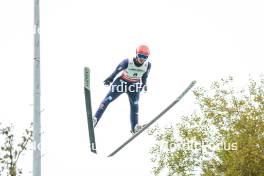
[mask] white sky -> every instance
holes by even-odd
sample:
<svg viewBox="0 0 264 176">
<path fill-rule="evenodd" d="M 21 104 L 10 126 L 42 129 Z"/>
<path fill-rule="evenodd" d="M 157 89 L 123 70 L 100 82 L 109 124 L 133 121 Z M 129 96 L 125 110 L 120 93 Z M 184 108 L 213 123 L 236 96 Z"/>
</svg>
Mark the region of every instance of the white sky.
<svg viewBox="0 0 264 176">
<path fill-rule="evenodd" d="M 135 0 L 131 1 L 119 0 L 108 1 L 104 0 L 41 0 L 41 49 L 42 109 L 43 143 L 42 173 L 49 176 L 62 175 L 66 176 L 75 175 L 115 175 L 120 176 L 151 175 L 150 171 L 152 166 L 148 152 L 153 143 L 152 138 L 143 134 L 112 158 L 105 157 L 130 136 L 129 111 L 127 96 L 122 96 L 109 106 L 96 130 L 97 143 L 99 155 L 90 154 L 83 90 L 83 66 L 89 66 L 92 71 L 92 99 L 94 112 L 105 95 L 109 90 L 101 83 L 113 70 L 120 61 L 135 54 L 135 49 L 140 43 L 149 45 L 151 52 L 150 59 L 152 66 L 149 78 L 149 92 L 142 94 L 140 104 L 140 119 L 142 123 L 147 122 L 178 96 L 191 80 L 198 80 L 197 86 L 207 85 L 212 81 L 230 75 L 243 82 L 248 79 L 248 75 L 258 76 L 263 73 L 264 43 L 264 0 L 224 0 L 220 1 L 212 0 L 188 0 L 184 1 L 168 0 Z M 0 122 L 12 123 L 19 129 L 27 128 L 33 117 L 33 4 L 33 0 L 0 0 Z M 179 121 L 179 117 L 185 112 L 191 113 L 193 108 L 193 96 L 189 94 L 157 123 L 161 126 Z M 30 170 L 31 166 L 31 156 L 27 155 L 22 163 Z"/>
</svg>

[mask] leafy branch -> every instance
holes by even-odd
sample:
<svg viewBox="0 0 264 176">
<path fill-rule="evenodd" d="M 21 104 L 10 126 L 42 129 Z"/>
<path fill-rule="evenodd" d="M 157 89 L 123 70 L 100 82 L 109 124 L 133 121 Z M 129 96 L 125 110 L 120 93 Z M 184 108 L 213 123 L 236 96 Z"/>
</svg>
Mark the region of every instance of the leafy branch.
<svg viewBox="0 0 264 176">
<path fill-rule="evenodd" d="M 25 152 L 27 149 L 28 144 L 32 142 L 33 134 L 32 129 L 32 125 L 31 123 L 30 129 L 26 129 L 24 133 L 22 135 L 22 141 L 21 141 L 16 145 L 15 146 L 14 130 L 14 126 L 12 125 L 5 127 L 0 129 L 0 134 L 3 138 L 4 141 L 0 149 L 1 153 L 0 154 L 0 176 L 5 172 L 9 176 L 17 176 L 22 174 L 22 170 L 21 168 L 17 168 L 17 164 L 23 152 Z"/>
</svg>

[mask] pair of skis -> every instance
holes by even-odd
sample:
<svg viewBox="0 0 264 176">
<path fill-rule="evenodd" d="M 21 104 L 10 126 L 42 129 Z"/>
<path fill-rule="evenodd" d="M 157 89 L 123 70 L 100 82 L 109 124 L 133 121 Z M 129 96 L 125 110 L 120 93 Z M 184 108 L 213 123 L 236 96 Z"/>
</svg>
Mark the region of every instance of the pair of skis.
<svg viewBox="0 0 264 176">
<path fill-rule="evenodd" d="M 96 153 L 97 153 L 96 148 L 95 135 L 93 125 L 92 113 L 91 102 L 90 80 L 90 69 L 87 67 L 85 67 L 84 70 L 84 87 L 85 95 L 86 109 L 87 115 L 88 127 L 90 142 L 90 146 L 91 152 Z M 195 85 L 196 81 L 192 81 L 184 91 L 168 106 L 154 118 L 148 123 L 138 132 L 132 136 L 116 149 L 111 153 L 107 156 L 109 157 L 113 156 L 122 149 L 133 140 L 138 136 L 150 126 L 154 123 L 160 118 L 167 112 L 177 103 L 181 100 L 190 89 Z"/>
</svg>

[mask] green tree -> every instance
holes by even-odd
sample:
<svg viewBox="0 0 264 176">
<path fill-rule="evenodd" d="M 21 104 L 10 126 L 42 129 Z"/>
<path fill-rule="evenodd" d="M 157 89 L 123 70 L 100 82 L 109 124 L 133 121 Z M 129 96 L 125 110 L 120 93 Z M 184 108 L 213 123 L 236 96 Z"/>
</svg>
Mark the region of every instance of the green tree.
<svg viewBox="0 0 264 176">
<path fill-rule="evenodd" d="M 0 176 L 4 175 L 11 176 L 18 176 L 22 174 L 22 169 L 17 167 L 17 164 L 20 158 L 22 153 L 27 150 L 27 148 L 28 144 L 32 142 L 32 136 L 33 134 L 31 128 L 30 129 L 26 129 L 23 135 L 22 134 L 22 139 L 17 145 L 15 144 L 14 129 L 13 125 L 2 128 L 0 128 L 0 142 L 2 143 L 3 140 L 3 144 L 0 144 Z"/>
<path fill-rule="evenodd" d="M 181 175 L 228 176 L 264 176 L 264 78 L 257 82 L 250 78 L 247 89 L 237 90 L 238 89 L 232 77 L 229 78 L 214 82 L 209 89 L 198 87 L 193 92 L 198 106 L 197 110 L 190 115 L 182 117 L 181 123 L 173 125 L 166 129 L 162 129 L 158 126 L 150 130 L 150 134 L 155 137 L 156 143 L 151 149 L 152 161 L 155 165 L 152 172 L 157 176 L 164 172 L 169 176 L 180 174 Z"/>
</svg>

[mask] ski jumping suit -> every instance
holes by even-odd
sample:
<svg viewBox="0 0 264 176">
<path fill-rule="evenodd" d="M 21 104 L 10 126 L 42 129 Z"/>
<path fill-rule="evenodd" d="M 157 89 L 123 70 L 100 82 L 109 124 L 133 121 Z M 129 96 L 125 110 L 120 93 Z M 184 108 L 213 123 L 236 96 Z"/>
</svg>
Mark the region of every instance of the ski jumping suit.
<svg viewBox="0 0 264 176">
<path fill-rule="evenodd" d="M 107 78 L 114 81 L 112 85 L 111 84 L 110 90 L 106 96 L 101 103 L 95 115 L 97 119 L 98 122 L 109 104 L 113 101 L 119 96 L 123 93 L 127 93 L 129 99 L 130 105 L 130 117 L 131 129 L 133 130 L 135 126 L 138 122 L 138 103 L 140 91 L 146 86 L 147 78 L 151 67 L 151 63 L 147 61 L 146 61 L 141 65 L 137 65 L 134 60 L 134 58 L 132 59 L 126 59 L 121 62 L 110 76 L 111 77 Z M 116 79 L 115 80 L 114 79 L 119 72 L 120 72 L 123 71 L 122 75 Z"/>
</svg>

